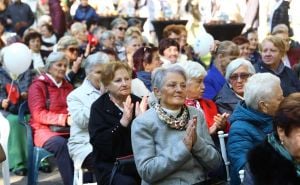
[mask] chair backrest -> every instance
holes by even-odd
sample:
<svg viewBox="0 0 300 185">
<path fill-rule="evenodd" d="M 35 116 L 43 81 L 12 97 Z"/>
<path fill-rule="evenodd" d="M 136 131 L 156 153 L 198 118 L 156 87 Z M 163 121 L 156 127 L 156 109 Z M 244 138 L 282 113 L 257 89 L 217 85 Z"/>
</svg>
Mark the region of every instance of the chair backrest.
<svg viewBox="0 0 300 185">
<path fill-rule="evenodd" d="M 28 105 L 28 103 L 29 102 L 25 101 L 20 105 L 18 115 L 19 123 L 23 125 L 24 127 L 25 125 L 26 131 L 26 135 L 28 148 L 33 148 L 34 145 L 33 144 L 32 130 L 27 119 L 27 117 L 26 115 L 30 113 Z M 28 150 L 31 151 L 33 150 Z"/>
<path fill-rule="evenodd" d="M 228 133 L 224 133 L 224 131 L 218 131 L 218 136 L 220 144 L 221 151 L 222 157 L 224 161 L 226 167 L 227 181 L 228 182 L 230 182 L 230 176 L 229 167 L 230 163 L 227 156 L 226 146 L 225 142 L 225 138 L 228 137 Z"/>
<path fill-rule="evenodd" d="M 6 156 L 6 160 L 2 162 L 2 170 L 4 185 L 9 185 L 10 183 L 9 165 L 8 147 L 7 149 L 7 147 L 10 130 L 10 125 L 7 119 L 0 113 L 0 140 L 1 144 Z"/>
</svg>

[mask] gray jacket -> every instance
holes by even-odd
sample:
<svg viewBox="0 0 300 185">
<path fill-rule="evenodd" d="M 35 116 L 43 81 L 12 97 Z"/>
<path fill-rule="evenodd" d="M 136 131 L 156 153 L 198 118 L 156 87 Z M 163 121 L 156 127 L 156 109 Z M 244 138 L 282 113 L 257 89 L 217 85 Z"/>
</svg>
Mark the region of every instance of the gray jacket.
<svg viewBox="0 0 300 185">
<path fill-rule="evenodd" d="M 204 181 L 206 177 L 206 173 L 211 170 L 219 167 L 221 163 L 221 157 L 219 153 L 215 148 L 212 140 L 209 134 L 203 114 L 198 110 L 190 106 L 189 109 L 190 117 L 196 115 L 198 120 L 197 125 L 197 140 L 193 147 L 191 152 L 187 150 L 186 145 L 182 142 L 186 132 L 173 129 L 170 128 L 158 118 L 156 111 L 152 108 L 147 111 L 133 121 L 131 139 L 132 137 L 132 145 L 137 169 L 142 179 L 142 185 L 154 184 L 157 185 L 189 185 Z"/>
<path fill-rule="evenodd" d="M 76 167 L 80 167 L 88 154 L 92 152 L 92 146 L 89 142 L 90 138 L 88 130 L 88 126 L 91 106 L 94 101 L 100 97 L 100 91 L 96 90 L 86 78 L 82 85 L 70 93 L 67 98 L 68 110 L 71 115 L 72 121 L 73 121 L 71 126 L 70 137 L 68 143 L 68 147 L 70 155 Z"/>
</svg>

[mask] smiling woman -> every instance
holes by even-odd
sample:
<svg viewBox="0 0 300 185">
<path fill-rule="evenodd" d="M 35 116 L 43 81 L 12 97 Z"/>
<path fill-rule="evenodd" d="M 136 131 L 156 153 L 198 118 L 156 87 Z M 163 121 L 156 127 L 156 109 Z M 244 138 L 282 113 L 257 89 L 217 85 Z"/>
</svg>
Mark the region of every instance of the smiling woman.
<svg viewBox="0 0 300 185">
<path fill-rule="evenodd" d="M 198 110 L 192 107 L 185 106 L 186 90 L 186 76 L 184 70 L 180 66 L 174 65 L 167 68 L 159 68 L 154 71 L 152 82 L 154 92 L 159 101 L 151 108 L 143 114 L 135 119 L 132 126 L 132 133 L 131 137 L 133 150 L 137 169 L 142 179 L 142 185 L 153 184 L 159 185 L 176 184 L 206 184 L 206 176 L 209 171 L 218 168 L 221 163 L 221 157 L 216 149 L 210 136 L 202 113 Z"/>
</svg>

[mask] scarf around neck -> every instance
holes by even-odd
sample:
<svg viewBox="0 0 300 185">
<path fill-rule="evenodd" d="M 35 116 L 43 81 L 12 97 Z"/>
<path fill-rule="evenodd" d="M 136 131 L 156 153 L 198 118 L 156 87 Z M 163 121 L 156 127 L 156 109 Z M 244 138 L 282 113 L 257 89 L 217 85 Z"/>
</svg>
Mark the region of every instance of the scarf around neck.
<svg viewBox="0 0 300 185">
<path fill-rule="evenodd" d="M 276 151 L 282 156 L 289 161 L 293 163 L 296 169 L 297 175 L 299 178 L 300 176 L 300 164 L 296 161 L 294 160 L 290 154 L 282 144 L 280 144 L 280 142 L 275 138 L 274 133 L 270 134 L 269 134 L 267 138 L 268 140 L 268 142 L 275 150 Z"/>
<path fill-rule="evenodd" d="M 178 130 L 185 130 L 187 126 L 189 118 L 189 113 L 187 108 L 184 104 L 179 114 L 175 117 L 172 115 L 170 115 L 164 110 L 163 109 L 159 103 L 156 103 L 154 107 L 154 108 L 158 115 L 159 119 L 169 126 L 170 128 Z"/>
</svg>

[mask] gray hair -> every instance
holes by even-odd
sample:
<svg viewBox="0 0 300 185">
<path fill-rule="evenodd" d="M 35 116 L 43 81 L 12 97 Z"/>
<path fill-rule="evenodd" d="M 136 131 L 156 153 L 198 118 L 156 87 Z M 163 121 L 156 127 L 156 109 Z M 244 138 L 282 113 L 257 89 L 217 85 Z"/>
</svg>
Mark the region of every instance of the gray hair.
<svg viewBox="0 0 300 185">
<path fill-rule="evenodd" d="M 171 65 L 170 67 L 166 68 L 160 67 L 155 69 L 152 74 L 151 79 L 152 77 L 152 88 L 158 88 L 160 90 L 164 84 L 166 80 L 166 77 L 168 73 L 176 73 L 182 75 L 187 81 L 187 78 L 184 69 L 178 65 Z"/>
<path fill-rule="evenodd" d="M 186 75 L 188 79 L 197 78 L 201 77 L 202 75 L 203 77 L 207 75 L 207 73 L 204 67 L 200 64 L 196 62 L 192 61 L 187 61 L 189 62 L 180 62 L 175 64 L 178 65 L 182 67 L 185 71 Z"/>
<path fill-rule="evenodd" d="M 127 28 L 128 24 L 126 20 L 122 18 L 118 17 L 119 18 L 116 18 L 112 21 L 110 25 L 111 26 L 111 30 L 112 29 L 118 26 L 119 25 L 123 24 L 126 25 Z"/>
<path fill-rule="evenodd" d="M 124 46 L 129 46 L 127 45 L 133 41 L 133 40 L 138 39 L 141 41 L 141 45 L 143 43 L 143 39 L 142 36 L 138 36 L 134 35 L 133 36 L 129 36 L 125 37 L 124 42 Z"/>
<path fill-rule="evenodd" d="M 70 31 L 72 35 L 75 35 L 82 32 L 86 32 L 87 30 L 86 24 L 80 22 L 76 22 L 72 24 L 70 28 Z"/>
<path fill-rule="evenodd" d="M 53 64 L 59 61 L 64 60 L 67 62 L 68 61 L 64 53 L 62 52 L 54 52 L 50 53 L 46 61 L 45 68 L 46 72 L 49 72 L 49 70 Z"/>
<path fill-rule="evenodd" d="M 101 44 L 104 40 L 105 40 L 112 37 L 115 37 L 112 31 L 108 30 L 106 31 L 104 31 L 101 35 L 99 39 Z"/>
<path fill-rule="evenodd" d="M 67 47 L 71 45 L 75 45 L 78 46 L 79 44 L 75 37 L 71 36 L 65 36 L 63 37 L 58 41 L 57 46 L 57 51 L 62 51 L 66 49 L 67 49 Z"/>
<path fill-rule="evenodd" d="M 230 75 L 240 67 L 242 66 L 246 66 L 248 71 L 248 73 L 253 74 L 257 73 L 256 72 L 255 69 L 251 63 L 251 62 L 245 59 L 241 58 L 238 58 L 234 60 L 229 63 L 226 69 L 225 78 L 228 82 L 229 81 Z"/>
<path fill-rule="evenodd" d="M 268 100 L 274 97 L 275 96 L 274 91 L 275 86 L 280 86 L 280 79 L 276 76 L 270 73 L 257 73 L 250 77 L 247 81 L 244 88 L 244 99 L 247 106 L 255 110 L 258 110 L 258 105 L 260 101 L 264 100 Z"/>
<path fill-rule="evenodd" d="M 110 62 L 109 56 L 106 54 L 102 52 L 96 52 L 96 53 L 89 55 L 85 61 L 84 66 L 86 75 L 88 75 L 92 70 L 95 66 L 96 65 L 101 64 L 105 64 Z"/>
</svg>

